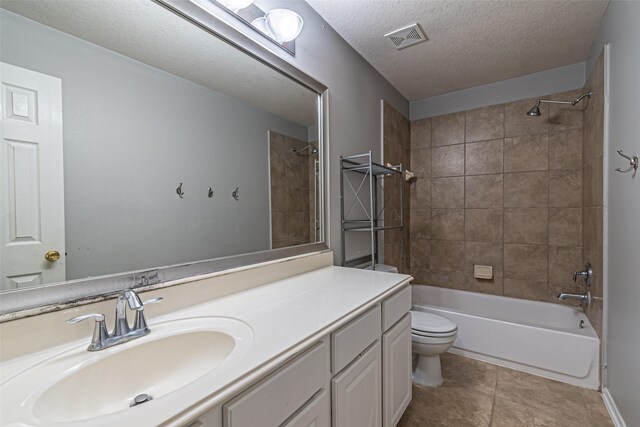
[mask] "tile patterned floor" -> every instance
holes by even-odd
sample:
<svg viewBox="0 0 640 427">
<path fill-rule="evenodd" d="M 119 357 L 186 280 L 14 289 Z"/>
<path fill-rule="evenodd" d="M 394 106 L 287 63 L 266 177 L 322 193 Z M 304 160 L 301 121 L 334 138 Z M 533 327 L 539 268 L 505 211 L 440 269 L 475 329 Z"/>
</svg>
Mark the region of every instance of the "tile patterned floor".
<svg viewBox="0 0 640 427">
<path fill-rule="evenodd" d="M 614 427 L 599 393 L 593 391 L 467 358 L 447 353 L 442 356 L 443 386 L 436 388 L 425 388 L 413 385 L 413 400 L 397 427 Z"/>
</svg>

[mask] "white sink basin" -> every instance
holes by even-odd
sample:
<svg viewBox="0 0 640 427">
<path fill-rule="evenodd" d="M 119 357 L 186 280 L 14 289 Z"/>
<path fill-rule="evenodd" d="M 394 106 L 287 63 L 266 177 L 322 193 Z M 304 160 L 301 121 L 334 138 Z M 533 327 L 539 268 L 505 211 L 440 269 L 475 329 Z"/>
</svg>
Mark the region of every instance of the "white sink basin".
<svg viewBox="0 0 640 427">
<path fill-rule="evenodd" d="M 150 325 L 152 332 L 147 336 L 98 352 L 87 352 L 86 345 L 60 354 L 23 372 L 2 385 L 3 399 L 10 396 L 12 385 L 16 386 L 17 393 L 20 383 L 42 384 L 19 405 L 27 419 L 41 425 L 56 423 L 75 424 L 89 419 L 103 417 L 123 411 L 138 411 L 161 404 L 175 392 L 185 388 L 212 372 L 239 359 L 249 346 L 253 337 L 253 330 L 244 323 L 234 319 L 218 317 L 202 317 L 176 320 Z M 130 407 L 134 397 L 144 393 L 150 395 L 154 399 L 134 407 Z"/>
</svg>

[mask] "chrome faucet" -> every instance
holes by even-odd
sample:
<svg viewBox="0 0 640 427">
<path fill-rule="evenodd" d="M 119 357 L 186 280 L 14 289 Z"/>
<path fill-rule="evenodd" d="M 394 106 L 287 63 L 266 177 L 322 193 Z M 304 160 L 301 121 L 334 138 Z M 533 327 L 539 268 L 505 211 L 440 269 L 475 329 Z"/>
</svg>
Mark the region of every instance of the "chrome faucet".
<svg viewBox="0 0 640 427">
<path fill-rule="evenodd" d="M 565 293 L 561 289 L 560 292 L 558 296 L 558 299 L 562 300 L 573 299 L 581 301 L 579 302 L 583 302 L 586 304 L 590 304 L 591 302 L 591 295 L 589 291 L 588 291 L 584 294 L 579 294 Z"/>
<path fill-rule="evenodd" d="M 72 318 L 66 321 L 70 324 L 89 319 L 95 319 L 95 327 L 91 342 L 87 349 L 89 351 L 98 351 L 142 337 L 150 333 L 144 314 L 144 305 L 159 302 L 164 298 L 158 297 L 142 302 L 136 292 L 132 289 L 126 289 L 119 293 L 116 304 L 115 317 L 115 324 L 112 334 L 108 333 L 105 323 L 105 318 L 103 314 L 89 314 Z M 127 306 L 132 310 L 136 311 L 135 319 L 133 328 L 130 327 L 127 317 Z"/>
</svg>

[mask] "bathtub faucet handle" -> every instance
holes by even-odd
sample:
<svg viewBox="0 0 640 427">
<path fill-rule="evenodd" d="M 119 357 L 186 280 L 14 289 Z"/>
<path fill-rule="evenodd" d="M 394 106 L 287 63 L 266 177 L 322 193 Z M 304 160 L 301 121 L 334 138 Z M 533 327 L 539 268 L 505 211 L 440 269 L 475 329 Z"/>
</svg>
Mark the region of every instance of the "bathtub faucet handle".
<svg viewBox="0 0 640 427">
<path fill-rule="evenodd" d="M 582 277 L 586 286 L 591 286 L 593 273 L 592 268 L 590 263 L 588 263 L 584 266 L 584 270 L 580 271 L 575 271 L 573 274 L 573 281 L 576 282 L 578 277 Z"/>
</svg>

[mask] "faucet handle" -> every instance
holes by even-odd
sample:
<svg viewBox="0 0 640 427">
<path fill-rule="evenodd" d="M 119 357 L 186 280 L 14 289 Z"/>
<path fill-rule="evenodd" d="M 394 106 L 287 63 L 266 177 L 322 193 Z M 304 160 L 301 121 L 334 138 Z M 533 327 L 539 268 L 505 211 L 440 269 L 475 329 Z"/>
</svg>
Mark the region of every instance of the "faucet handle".
<svg viewBox="0 0 640 427">
<path fill-rule="evenodd" d="M 98 322 L 103 322 L 105 319 L 104 314 L 92 313 L 75 317 L 67 320 L 66 323 L 71 324 L 77 323 L 88 319 L 95 319 L 97 323 Z"/>
<path fill-rule="evenodd" d="M 106 327 L 105 318 L 104 314 L 93 313 L 79 316 L 67 320 L 66 323 L 70 324 L 74 324 L 86 320 L 91 319 L 95 319 L 95 325 L 93 333 L 91 342 L 87 349 L 90 351 L 94 351 L 102 349 L 105 341 L 109 338 L 109 334 Z"/>
<path fill-rule="evenodd" d="M 136 313 L 134 325 L 134 330 L 148 330 L 148 328 L 144 314 L 144 307 L 148 304 L 153 304 L 161 302 L 165 297 L 157 297 L 144 301 L 138 309 L 136 309 Z"/>
<path fill-rule="evenodd" d="M 143 302 L 143 307 L 148 304 L 153 304 L 161 302 L 163 299 L 164 301 L 164 297 L 157 297 L 150 299 Z"/>
</svg>

